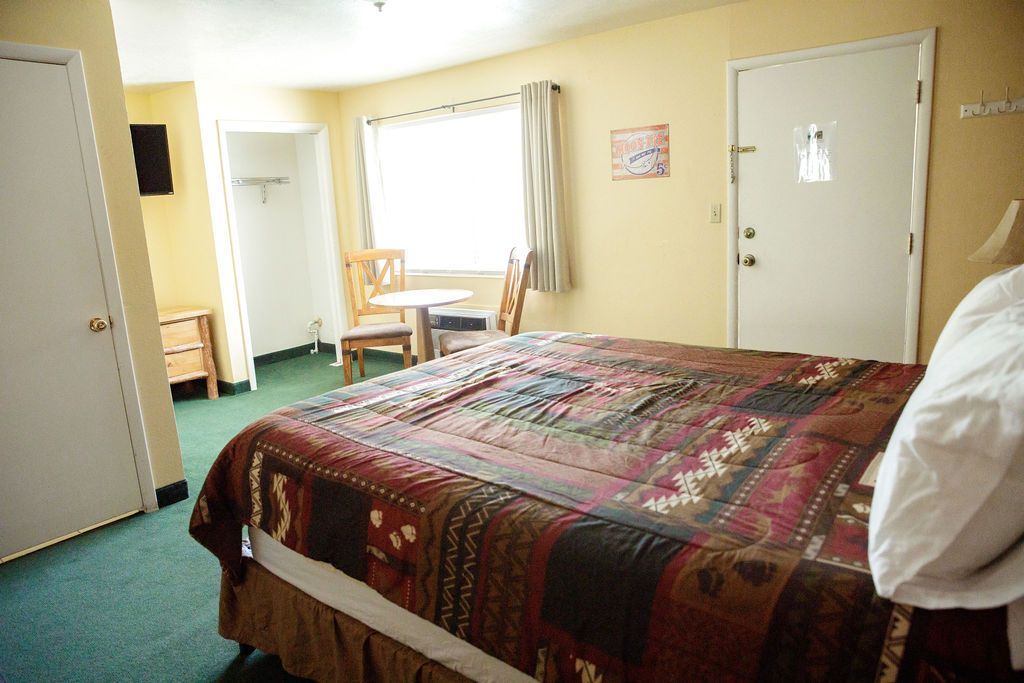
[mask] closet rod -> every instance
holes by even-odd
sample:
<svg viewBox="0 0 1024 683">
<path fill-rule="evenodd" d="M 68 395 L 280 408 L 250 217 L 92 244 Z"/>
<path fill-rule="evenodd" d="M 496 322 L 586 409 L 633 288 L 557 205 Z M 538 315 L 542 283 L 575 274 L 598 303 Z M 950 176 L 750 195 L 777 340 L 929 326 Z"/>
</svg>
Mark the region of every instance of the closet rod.
<svg viewBox="0 0 1024 683">
<path fill-rule="evenodd" d="M 369 125 L 375 122 L 384 120 L 441 110 L 454 109 L 455 107 L 510 97 L 520 95 L 519 91 L 505 94 L 442 105 L 425 109 L 386 116 L 369 119 L 365 122 Z M 556 92 L 560 92 L 560 84 L 552 84 L 552 90 Z"/>
<path fill-rule="evenodd" d="M 265 185 L 268 184 L 290 184 L 290 177 L 241 177 L 231 179 L 231 184 L 235 186 Z"/>
</svg>

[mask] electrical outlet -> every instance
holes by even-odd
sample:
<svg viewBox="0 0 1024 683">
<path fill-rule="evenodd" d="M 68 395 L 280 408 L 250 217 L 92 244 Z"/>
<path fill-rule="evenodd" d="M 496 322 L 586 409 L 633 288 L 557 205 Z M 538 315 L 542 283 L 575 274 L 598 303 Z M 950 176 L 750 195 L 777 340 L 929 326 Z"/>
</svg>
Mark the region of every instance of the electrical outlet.
<svg viewBox="0 0 1024 683">
<path fill-rule="evenodd" d="M 709 223 L 721 223 L 722 218 L 721 205 L 720 203 L 711 203 L 709 206 L 709 214 L 708 219 Z"/>
</svg>

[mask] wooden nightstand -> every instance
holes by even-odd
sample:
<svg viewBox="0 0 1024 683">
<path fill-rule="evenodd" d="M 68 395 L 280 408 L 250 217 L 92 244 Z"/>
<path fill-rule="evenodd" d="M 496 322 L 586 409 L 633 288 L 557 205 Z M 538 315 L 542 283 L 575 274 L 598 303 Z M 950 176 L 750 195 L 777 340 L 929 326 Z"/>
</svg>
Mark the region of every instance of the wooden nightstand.
<svg viewBox="0 0 1024 683">
<path fill-rule="evenodd" d="M 212 312 L 208 309 L 176 307 L 158 311 L 168 377 L 170 384 L 205 378 L 209 400 L 218 398 L 217 377 L 210 338 L 208 316 Z"/>
</svg>

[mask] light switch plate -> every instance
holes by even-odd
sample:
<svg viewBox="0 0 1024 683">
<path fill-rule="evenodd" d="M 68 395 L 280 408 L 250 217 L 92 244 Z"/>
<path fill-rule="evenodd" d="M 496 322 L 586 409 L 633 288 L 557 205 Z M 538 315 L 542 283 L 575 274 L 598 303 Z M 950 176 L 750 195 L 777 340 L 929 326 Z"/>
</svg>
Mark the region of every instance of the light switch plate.
<svg viewBox="0 0 1024 683">
<path fill-rule="evenodd" d="M 709 223 L 721 223 L 721 203 L 711 203 L 709 206 L 709 218 L 708 216 Z"/>
</svg>

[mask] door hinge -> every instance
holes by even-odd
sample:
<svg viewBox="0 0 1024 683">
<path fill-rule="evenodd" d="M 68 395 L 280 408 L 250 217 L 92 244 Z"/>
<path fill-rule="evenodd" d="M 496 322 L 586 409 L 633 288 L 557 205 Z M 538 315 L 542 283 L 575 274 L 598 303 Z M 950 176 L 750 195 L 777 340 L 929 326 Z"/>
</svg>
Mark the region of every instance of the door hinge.
<svg viewBox="0 0 1024 683">
<path fill-rule="evenodd" d="M 919 103 L 921 102 L 922 90 L 922 81 L 917 79 L 916 86 L 916 102 Z"/>
<path fill-rule="evenodd" d="M 907 250 L 907 254 L 910 255 L 913 253 L 914 237 L 913 233 L 909 233 L 908 236 Z"/>
</svg>

